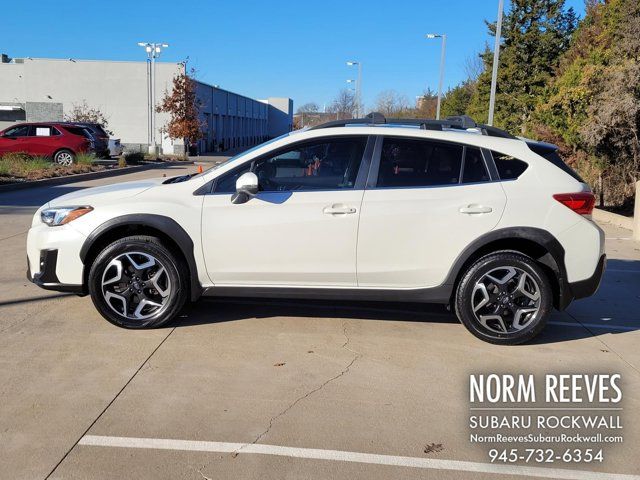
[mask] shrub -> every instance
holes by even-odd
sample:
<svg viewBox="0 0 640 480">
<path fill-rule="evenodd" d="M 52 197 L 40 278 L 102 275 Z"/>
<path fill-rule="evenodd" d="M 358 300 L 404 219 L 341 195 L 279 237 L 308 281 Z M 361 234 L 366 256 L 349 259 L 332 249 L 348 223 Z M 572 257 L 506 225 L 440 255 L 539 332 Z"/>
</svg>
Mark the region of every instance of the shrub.
<svg viewBox="0 0 640 480">
<path fill-rule="evenodd" d="M 126 152 L 124 155 L 124 160 L 125 160 L 127 164 L 137 164 L 144 160 L 145 158 L 143 153 L 139 152 Z"/>
<path fill-rule="evenodd" d="M 53 166 L 50 160 L 44 157 L 34 157 L 21 153 L 9 153 L 4 155 L 0 159 L 0 175 L 4 176 L 21 177 L 26 177 L 31 172 L 49 169 Z"/>
<path fill-rule="evenodd" d="M 78 165 L 92 165 L 96 158 L 94 154 L 81 153 L 76 156 L 76 161 Z"/>
</svg>

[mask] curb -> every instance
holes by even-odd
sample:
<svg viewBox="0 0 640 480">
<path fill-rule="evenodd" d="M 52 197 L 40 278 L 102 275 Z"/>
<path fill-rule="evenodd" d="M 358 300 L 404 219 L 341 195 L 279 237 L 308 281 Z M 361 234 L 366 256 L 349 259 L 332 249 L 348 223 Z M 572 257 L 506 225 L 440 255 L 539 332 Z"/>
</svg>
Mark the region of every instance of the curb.
<svg viewBox="0 0 640 480">
<path fill-rule="evenodd" d="M 24 189 L 58 185 L 77 182 L 122 175 L 138 172 L 160 167 L 169 167 L 179 165 L 193 165 L 194 161 L 181 161 L 177 162 L 161 162 L 108 170 L 70 175 L 38 180 L 12 183 L 4 185 L 0 185 L 0 193 L 15 191 Z"/>
<path fill-rule="evenodd" d="M 633 231 L 633 218 L 624 216 L 603 210 L 597 209 L 594 208 L 592 216 L 594 220 L 599 221 L 606 222 L 619 227 Z"/>
</svg>

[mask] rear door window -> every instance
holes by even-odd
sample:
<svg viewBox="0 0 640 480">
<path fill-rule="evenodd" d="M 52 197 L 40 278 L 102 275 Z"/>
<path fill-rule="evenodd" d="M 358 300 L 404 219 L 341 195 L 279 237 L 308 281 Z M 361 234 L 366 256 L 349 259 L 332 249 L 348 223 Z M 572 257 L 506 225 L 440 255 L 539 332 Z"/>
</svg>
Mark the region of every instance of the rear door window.
<svg viewBox="0 0 640 480">
<path fill-rule="evenodd" d="M 376 188 L 404 188 L 438 186 L 459 184 L 463 153 L 463 146 L 455 144 L 418 139 L 386 137 L 383 142 Z"/>
<path fill-rule="evenodd" d="M 473 147 L 466 147 L 465 152 L 463 172 L 461 183 L 476 183 L 485 182 L 490 180 L 488 172 L 480 149 Z"/>
<path fill-rule="evenodd" d="M 54 128 L 50 126 L 44 125 L 33 125 L 30 131 L 30 136 L 41 137 L 46 137 L 59 135 L 59 132 Z"/>
</svg>

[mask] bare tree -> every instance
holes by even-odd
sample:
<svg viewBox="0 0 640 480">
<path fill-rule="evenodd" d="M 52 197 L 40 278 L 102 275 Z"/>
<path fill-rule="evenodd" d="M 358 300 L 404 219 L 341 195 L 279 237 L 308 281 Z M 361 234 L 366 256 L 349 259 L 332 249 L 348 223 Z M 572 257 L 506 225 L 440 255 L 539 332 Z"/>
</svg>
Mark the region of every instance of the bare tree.
<svg viewBox="0 0 640 480">
<path fill-rule="evenodd" d="M 467 80 L 475 81 L 485 69 L 485 65 L 480 53 L 474 53 L 466 57 L 464 61 L 463 67 L 467 78 Z"/>
<path fill-rule="evenodd" d="M 316 113 L 320 111 L 318 104 L 314 102 L 309 102 L 302 105 L 297 109 L 297 113 Z"/>
<path fill-rule="evenodd" d="M 347 118 L 351 118 L 354 116 L 356 109 L 356 102 L 355 95 L 352 90 L 346 89 L 342 89 L 333 101 L 328 108 L 328 111 L 332 113 L 336 113 L 338 117 Z"/>
<path fill-rule="evenodd" d="M 66 121 L 75 122 L 95 123 L 100 125 L 108 135 L 113 135 L 112 131 L 108 130 L 108 121 L 105 115 L 98 108 L 90 107 L 85 99 L 79 104 L 73 104 L 72 109 L 64 116 Z"/>
<path fill-rule="evenodd" d="M 376 101 L 376 111 L 388 117 L 397 117 L 408 111 L 410 108 L 409 99 L 404 95 L 400 94 L 394 90 L 385 90 L 378 94 Z"/>
</svg>

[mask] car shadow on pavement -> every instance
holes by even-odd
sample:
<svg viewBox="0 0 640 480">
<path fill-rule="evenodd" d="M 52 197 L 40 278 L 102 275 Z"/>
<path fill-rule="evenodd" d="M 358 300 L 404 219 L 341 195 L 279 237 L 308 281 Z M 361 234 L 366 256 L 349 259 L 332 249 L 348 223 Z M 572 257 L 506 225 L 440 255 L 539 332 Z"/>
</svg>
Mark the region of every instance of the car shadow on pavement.
<svg viewBox="0 0 640 480">
<path fill-rule="evenodd" d="M 0 301 L 0 307 L 20 304 L 37 302 L 41 301 L 45 301 L 58 298 L 74 296 L 73 294 L 65 293 L 61 293 L 57 294 L 52 294 L 44 296 L 31 297 L 25 298 L 12 299 Z"/>
<path fill-rule="evenodd" d="M 179 318 L 167 325 L 167 327 L 182 327 L 252 319 L 284 316 L 308 318 L 346 318 L 350 319 L 440 323 L 459 323 L 455 314 L 442 305 L 414 303 L 333 301 L 250 298 L 207 298 L 188 306 Z M 543 344 L 560 343 L 608 334 L 620 335 L 640 329 L 640 261 L 613 259 L 609 262 L 599 290 L 594 296 L 577 301 L 565 312 L 554 311 L 542 333 L 529 344 Z"/>
<path fill-rule="evenodd" d="M 344 318 L 370 320 L 409 321 L 447 323 L 458 323 L 457 318 L 442 305 L 407 303 L 314 300 L 252 298 L 205 298 L 186 308 L 180 318 L 167 326 L 180 327 L 258 318 L 281 317 L 324 318 Z"/>
</svg>

